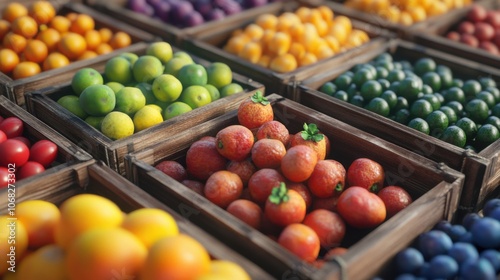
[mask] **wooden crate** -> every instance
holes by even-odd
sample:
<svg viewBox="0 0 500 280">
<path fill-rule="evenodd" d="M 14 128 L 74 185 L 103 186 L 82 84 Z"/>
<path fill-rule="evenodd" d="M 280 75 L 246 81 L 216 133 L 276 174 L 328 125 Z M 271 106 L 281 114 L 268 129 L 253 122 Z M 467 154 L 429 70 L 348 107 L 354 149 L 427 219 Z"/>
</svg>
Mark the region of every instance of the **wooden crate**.
<svg viewBox="0 0 500 280">
<path fill-rule="evenodd" d="M 453 41 L 445 37 L 448 31 L 455 29 L 462 20 L 464 20 L 467 14 L 470 10 L 472 6 L 469 6 L 454 13 L 444 16 L 438 21 L 431 22 L 423 26 L 408 33 L 408 39 L 417 43 L 423 45 L 451 54 L 461 57 L 467 58 L 476 62 L 498 68 L 500 64 L 500 55 L 494 55 L 482 49 L 469 46 L 465 44 Z M 488 10 L 500 9 L 500 2 L 493 0 L 486 1 L 481 1 L 477 4 L 483 6 Z"/>
<path fill-rule="evenodd" d="M 403 185 L 415 199 L 411 205 L 372 231 L 365 232 L 351 231 L 346 232 L 346 244 L 349 248 L 348 252 L 334 262 L 327 262 L 320 270 L 303 262 L 268 237 L 248 226 L 227 212 L 158 170 L 154 166 L 162 160 L 185 160 L 186 153 L 192 143 L 204 136 L 214 136 L 221 129 L 229 125 L 237 124 L 237 109 L 177 135 L 140 152 L 128 154 L 125 159 L 128 178 L 140 187 L 177 211 L 184 212 L 178 205 L 187 205 L 200 214 L 189 216 L 190 220 L 227 243 L 267 270 L 277 279 L 350 279 L 370 279 L 382 268 L 385 262 L 421 232 L 429 228 L 441 219 L 452 220 L 457 208 L 463 182 L 463 174 L 381 139 L 298 103 L 274 94 L 268 96 L 274 109 L 275 119 L 285 124 L 291 133 L 301 131 L 303 123 L 315 123 L 318 127 L 331 141 L 331 152 L 329 157 L 338 161 L 347 167 L 355 158 L 368 157 L 378 162 L 384 167 L 389 183 Z"/>
<path fill-rule="evenodd" d="M 64 95 L 72 93 L 71 79 L 67 79 L 62 86 L 41 89 L 27 94 L 27 110 L 32 114 L 55 129 L 88 152 L 95 158 L 103 161 L 109 166 L 120 173 L 124 174 L 123 159 L 127 153 L 138 151 L 163 140 L 169 136 L 188 129 L 194 125 L 225 113 L 235 108 L 244 99 L 252 95 L 258 90 L 264 93 L 265 89 L 263 85 L 233 71 L 233 81 L 241 84 L 245 91 L 215 101 L 196 109 L 134 134 L 128 137 L 113 141 L 99 131 L 58 104 L 57 100 Z M 133 52 L 141 56 L 149 44 L 139 43 L 140 51 Z M 206 66 L 210 65 L 208 61 L 192 56 L 196 63 Z M 96 69 L 103 69 L 105 62 Z M 174 51 L 179 50 L 174 47 Z"/>
<path fill-rule="evenodd" d="M 23 135 L 33 143 L 40 140 L 49 140 L 56 144 L 58 148 L 58 155 L 54 163 L 42 173 L 26 178 L 20 181 L 35 182 L 44 178 L 47 177 L 53 176 L 53 174 L 68 168 L 79 162 L 86 161 L 92 159 L 91 155 L 67 139 L 50 127 L 24 110 L 4 96 L 0 96 L 0 116 L 5 118 L 12 117 L 16 117 L 23 121 Z"/>
<path fill-rule="evenodd" d="M 179 228 L 180 232 L 191 236 L 202 244 L 213 258 L 233 261 L 245 269 L 252 279 L 272 279 L 272 277 L 262 269 L 226 245 L 221 241 L 208 234 L 162 203 L 136 186 L 101 162 L 94 159 L 71 166 L 72 168 L 61 170 L 40 180 L 27 182 L 19 182 L 12 188 L 0 190 L 0 205 L 2 214 L 8 213 L 9 194 L 15 193 L 15 204 L 32 199 L 40 199 L 60 205 L 63 201 L 77 194 L 86 193 L 96 194 L 110 199 L 120 207 L 126 213 L 142 208 L 156 208 L 164 210 L 173 216 Z"/>
<path fill-rule="evenodd" d="M 353 27 L 365 31 L 370 37 L 370 42 L 364 44 L 360 46 L 335 55 L 332 57 L 307 66 L 300 67 L 293 71 L 286 73 L 279 73 L 245 60 L 224 50 L 223 47 L 234 31 L 239 28 L 243 28 L 250 24 L 255 22 L 256 17 L 251 18 L 244 18 L 231 25 L 227 25 L 223 28 L 213 30 L 192 38 L 187 38 L 183 40 L 181 46 L 199 56 L 207 59 L 221 61 L 226 63 L 239 72 L 244 73 L 249 77 L 264 84 L 269 92 L 276 93 L 287 97 L 286 84 L 292 81 L 299 81 L 308 77 L 314 76 L 322 68 L 327 68 L 334 67 L 364 52 L 369 49 L 382 45 L 388 38 L 395 35 L 384 30 L 352 19 Z M 335 14 L 342 14 L 337 12 L 337 6 L 332 2 L 322 2 L 314 5 L 298 1 L 280 1 L 267 6 L 266 13 L 279 15 L 285 12 L 292 12 L 301 6 L 307 6 L 314 7 L 321 4 L 331 7 Z"/>
<path fill-rule="evenodd" d="M 484 199 L 500 183 L 500 139 L 488 147 L 477 153 L 472 152 L 447 143 L 431 136 L 420 133 L 404 125 L 390 119 L 382 117 L 367 110 L 339 100 L 325 94 L 318 90 L 325 82 L 330 81 L 356 64 L 367 62 L 383 52 L 389 52 L 397 59 L 405 59 L 411 62 L 423 57 L 431 57 L 438 63 L 449 66 L 455 75 L 464 79 L 485 76 L 491 77 L 500 83 L 500 71 L 471 61 L 466 60 L 406 41 L 394 40 L 383 47 L 366 53 L 351 62 L 331 71 L 326 71 L 310 79 L 304 80 L 294 91 L 295 100 L 301 103 L 386 140 L 438 162 L 443 162 L 452 168 L 465 174 L 464 188 L 459 208 L 462 214 L 479 209 Z"/>
<path fill-rule="evenodd" d="M 270 6 L 276 5 L 272 3 L 266 5 L 245 10 L 236 14 L 228 16 L 223 19 L 215 21 L 209 21 L 197 26 L 192 27 L 180 28 L 171 24 L 162 21 L 156 18 L 152 18 L 142 14 L 134 12 L 126 7 L 128 1 L 124 0 L 113 0 L 104 2 L 93 0 L 85 0 L 86 4 L 96 9 L 125 22 L 134 22 L 134 25 L 141 29 L 156 35 L 170 42 L 176 46 L 180 46 L 181 42 L 186 38 L 199 36 L 208 32 L 237 24 L 243 20 L 247 20 L 255 17 L 261 14 L 266 13 Z"/>
<path fill-rule="evenodd" d="M 64 15 L 71 12 L 84 13 L 92 16 L 95 22 L 96 28 L 106 27 L 110 29 L 114 32 L 121 31 L 127 32 L 130 36 L 132 40 L 131 45 L 125 48 L 117 49 L 110 53 L 85 60 L 72 62 L 67 66 L 42 72 L 34 76 L 15 80 L 0 72 L 0 95 L 4 95 L 19 105 L 25 105 L 25 94 L 31 91 L 46 87 L 58 85 L 69 79 L 80 69 L 86 67 L 96 67 L 116 55 L 125 52 L 133 52 L 137 50 L 137 44 L 140 42 L 150 42 L 155 40 L 155 36 L 144 31 L 136 28 L 131 25 L 121 22 L 109 16 L 81 4 L 62 0 L 64 1 L 51 1 L 56 9 L 58 15 Z M 35 1 L 25 1 L 22 3 L 30 3 Z"/>
</svg>

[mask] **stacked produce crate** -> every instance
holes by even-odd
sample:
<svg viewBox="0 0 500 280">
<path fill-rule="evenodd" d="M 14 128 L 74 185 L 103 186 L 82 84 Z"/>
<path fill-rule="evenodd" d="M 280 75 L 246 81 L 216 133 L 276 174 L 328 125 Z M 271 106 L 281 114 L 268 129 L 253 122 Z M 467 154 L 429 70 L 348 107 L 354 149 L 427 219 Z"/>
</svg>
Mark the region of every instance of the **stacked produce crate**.
<svg viewBox="0 0 500 280">
<path fill-rule="evenodd" d="M 0 4 L 0 219 L 13 227 L 0 230 L 2 279 L 125 279 L 369 279 L 455 279 L 497 278 L 500 273 L 499 251 L 500 145 L 500 8 L 497 0 L 412 1 L 372 0 L 167 0 L 53 1 L 21 0 Z"/>
</svg>

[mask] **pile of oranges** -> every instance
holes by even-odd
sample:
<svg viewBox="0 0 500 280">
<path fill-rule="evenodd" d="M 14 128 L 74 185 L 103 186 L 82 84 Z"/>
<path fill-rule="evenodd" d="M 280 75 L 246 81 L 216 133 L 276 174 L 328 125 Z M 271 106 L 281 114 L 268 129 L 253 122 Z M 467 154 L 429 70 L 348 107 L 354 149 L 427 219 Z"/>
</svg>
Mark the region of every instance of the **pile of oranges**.
<svg viewBox="0 0 500 280">
<path fill-rule="evenodd" d="M 349 7 L 369 13 L 374 13 L 391 22 L 401 24 L 406 26 L 421 21 L 433 16 L 441 15 L 452 9 L 460 8 L 471 3 L 471 0 L 348 0 L 343 3 Z"/>
<path fill-rule="evenodd" d="M 65 66 L 74 61 L 86 59 L 110 52 L 116 49 L 125 47 L 131 44 L 131 36 L 123 31 L 114 32 L 108 28 L 97 28 L 94 20 L 89 14 L 70 12 L 64 15 L 58 15 L 54 6 L 49 1 L 36 1 L 27 6 L 17 2 L 12 2 L 6 5 L 1 12 L 0 27 L 0 71 L 14 79 L 26 78 L 37 74 L 41 72 Z"/>
<path fill-rule="evenodd" d="M 370 40 L 368 34 L 362 30 L 353 28 L 351 20 L 347 17 L 340 15 L 335 16 L 333 10 L 326 6 L 311 7 L 301 6 L 293 12 L 285 12 L 280 15 L 276 15 L 268 13 L 257 17 L 255 22 L 235 31 L 224 46 L 224 50 L 237 55 L 246 60 L 280 73 L 284 73 L 292 71 L 299 67 L 311 64 L 351 48 L 359 46 Z"/>
</svg>

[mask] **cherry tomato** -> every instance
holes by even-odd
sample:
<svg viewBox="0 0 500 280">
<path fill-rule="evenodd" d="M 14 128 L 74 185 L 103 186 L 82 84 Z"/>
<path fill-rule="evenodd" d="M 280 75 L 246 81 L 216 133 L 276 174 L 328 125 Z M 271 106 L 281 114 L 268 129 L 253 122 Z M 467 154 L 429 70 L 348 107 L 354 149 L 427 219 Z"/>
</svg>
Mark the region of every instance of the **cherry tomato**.
<svg viewBox="0 0 500 280">
<path fill-rule="evenodd" d="M 2 131 L 0 129 L 0 143 L 5 142 L 3 141 L 7 140 L 7 138 L 6 134 Z"/>
<path fill-rule="evenodd" d="M 16 179 L 19 180 L 41 173 L 45 171 L 45 169 L 43 165 L 37 162 L 33 161 L 28 161 L 17 171 L 16 175 Z"/>
<path fill-rule="evenodd" d="M 29 139 L 23 136 L 20 136 L 11 138 L 12 139 L 18 140 L 22 142 L 29 148 L 31 147 L 31 143 Z"/>
<path fill-rule="evenodd" d="M 346 176 L 347 181 L 350 186 L 359 186 L 365 188 L 374 193 L 377 193 L 384 185 L 385 173 L 383 167 L 379 163 L 367 158 L 359 158 L 354 160 L 348 168 Z"/>
<path fill-rule="evenodd" d="M 304 261 L 311 262 L 315 261 L 318 257 L 320 249 L 320 240 L 318 236 L 315 231 L 308 226 L 300 223 L 295 223 L 289 225 L 284 228 L 280 235 L 278 239 L 279 244 Z"/>
<path fill-rule="evenodd" d="M 342 193 L 339 197 L 337 205 L 337 211 L 348 224 L 356 228 L 366 229 L 375 227 L 382 223 L 386 218 L 386 209 L 384 203 L 381 198 L 377 196 L 377 194 L 371 192 L 366 188 L 358 186 L 351 186 L 342 192 Z"/>
<path fill-rule="evenodd" d="M 57 156 L 58 148 L 56 144 L 49 140 L 40 140 L 33 144 L 30 150 L 30 155 L 29 160 L 37 162 L 41 164 L 45 167 L 49 166 L 53 163 Z"/>
<path fill-rule="evenodd" d="M 8 175 L 9 173 L 7 168 L 5 167 L 1 167 L 0 165 L 0 188 L 3 188 L 8 186 Z"/>
<path fill-rule="evenodd" d="M 302 196 L 296 191 L 291 189 L 287 189 L 285 183 L 281 183 L 279 187 L 273 188 L 272 193 L 266 201 L 264 212 L 268 219 L 273 223 L 280 226 L 286 226 L 294 223 L 298 223 L 302 222 L 306 214 L 306 203 Z"/>
<path fill-rule="evenodd" d="M 1 130 L 6 134 L 9 139 L 14 137 L 21 136 L 23 132 L 24 126 L 23 121 L 16 117 L 9 117 L 5 119 L 0 123 L 0 130 Z"/>
<path fill-rule="evenodd" d="M 8 167 L 9 163 L 15 165 L 15 168 L 19 168 L 28 161 L 29 157 L 29 150 L 27 146 L 22 142 L 18 140 L 13 139 L 9 139 L 0 144 L 0 155 L 3 155 L 0 158 L 0 166 Z"/>
</svg>

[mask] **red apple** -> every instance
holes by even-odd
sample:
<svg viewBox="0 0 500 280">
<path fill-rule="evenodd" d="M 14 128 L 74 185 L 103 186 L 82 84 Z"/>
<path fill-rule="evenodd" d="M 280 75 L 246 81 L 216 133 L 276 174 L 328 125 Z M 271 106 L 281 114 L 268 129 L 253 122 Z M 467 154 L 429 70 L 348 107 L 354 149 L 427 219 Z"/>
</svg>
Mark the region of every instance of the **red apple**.
<svg viewBox="0 0 500 280">
<path fill-rule="evenodd" d="M 489 24 L 485 22 L 477 22 L 475 26 L 475 30 L 474 34 L 479 41 L 488 41 L 492 39 L 495 34 L 495 31 L 493 27 Z"/>
<path fill-rule="evenodd" d="M 462 34 L 460 39 L 460 43 L 461 42 L 468 45 L 472 47 L 478 47 L 479 43 L 478 39 L 473 35 L 469 34 Z"/>
<path fill-rule="evenodd" d="M 475 26 L 472 22 L 466 21 L 464 21 L 460 23 L 457 29 L 460 34 L 473 34 L 475 31 Z"/>
<path fill-rule="evenodd" d="M 479 48 L 483 49 L 492 54 L 497 55 L 499 54 L 499 50 L 497 46 L 493 43 L 489 41 L 483 41 L 479 44 Z"/>
<path fill-rule="evenodd" d="M 473 5 L 467 14 L 467 19 L 473 22 L 478 22 L 482 21 L 486 18 L 487 14 L 487 12 L 485 8 L 479 5 Z"/>
<path fill-rule="evenodd" d="M 496 31 L 495 35 L 492 40 L 493 43 L 499 48 L 500 48 L 500 29 Z"/>
<path fill-rule="evenodd" d="M 500 11 L 496 11 L 492 10 L 487 12 L 487 15 L 484 21 L 492 25 L 495 29 L 499 29 L 500 27 Z"/>
<path fill-rule="evenodd" d="M 154 167 L 167 175 L 180 182 L 181 181 L 185 179 L 187 179 L 187 173 L 185 168 L 179 163 L 173 160 L 164 160 L 159 163 Z"/>
<path fill-rule="evenodd" d="M 455 31 L 452 31 L 450 32 L 445 36 L 449 39 L 455 41 L 459 41 L 460 39 L 460 35 L 459 33 Z"/>
</svg>

